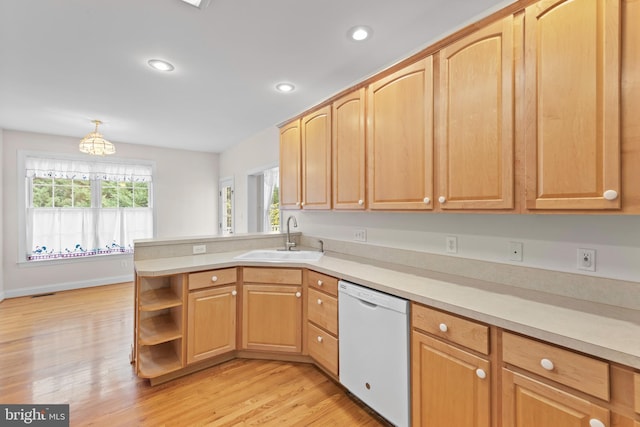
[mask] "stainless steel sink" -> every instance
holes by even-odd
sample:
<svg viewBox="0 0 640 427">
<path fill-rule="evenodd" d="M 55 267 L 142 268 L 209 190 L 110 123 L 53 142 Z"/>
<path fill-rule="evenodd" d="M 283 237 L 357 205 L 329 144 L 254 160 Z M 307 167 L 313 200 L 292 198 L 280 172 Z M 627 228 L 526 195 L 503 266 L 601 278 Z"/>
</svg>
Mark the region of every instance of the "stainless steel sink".
<svg viewBox="0 0 640 427">
<path fill-rule="evenodd" d="M 295 251 L 273 250 L 253 250 L 237 256 L 233 259 L 239 260 L 267 262 L 297 262 L 318 261 L 323 255 L 323 253 L 318 251 Z"/>
</svg>

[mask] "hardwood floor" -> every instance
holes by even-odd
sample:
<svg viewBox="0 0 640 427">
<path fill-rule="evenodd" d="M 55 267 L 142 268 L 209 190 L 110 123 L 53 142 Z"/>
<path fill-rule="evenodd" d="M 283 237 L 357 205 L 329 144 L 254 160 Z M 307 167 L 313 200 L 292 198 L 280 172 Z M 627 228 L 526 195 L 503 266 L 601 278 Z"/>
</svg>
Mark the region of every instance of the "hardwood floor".
<svg viewBox="0 0 640 427">
<path fill-rule="evenodd" d="M 346 392 L 312 365 L 239 359 L 154 387 L 136 377 L 128 359 L 132 341 L 133 321 L 133 283 L 114 285 L 63 292 L 45 296 L 16 298 L 0 302 L 0 403 L 43 404 L 69 403 L 71 426 L 219 426 L 268 425 L 297 426 L 383 426 L 387 424 L 348 396 Z"/>
</svg>

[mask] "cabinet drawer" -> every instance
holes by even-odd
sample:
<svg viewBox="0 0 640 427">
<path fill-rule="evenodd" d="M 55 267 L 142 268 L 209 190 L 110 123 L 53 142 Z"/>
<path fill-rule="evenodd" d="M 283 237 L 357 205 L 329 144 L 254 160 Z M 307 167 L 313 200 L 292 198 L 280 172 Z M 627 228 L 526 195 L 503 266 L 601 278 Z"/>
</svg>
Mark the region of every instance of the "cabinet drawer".
<svg viewBox="0 0 640 427">
<path fill-rule="evenodd" d="M 412 306 L 412 326 L 447 340 L 483 354 L 489 355 L 489 330 L 488 326 L 447 313 L 420 305 L 414 303 Z"/>
<path fill-rule="evenodd" d="M 194 290 L 213 286 L 231 284 L 237 281 L 237 268 L 229 268 L 225 269 L 213 270 L 189 274 L 188 278 L 189 290 Z"/>
<path fill-rule="evenodd" d="M 309 270 L 308 273 L 308 282 L 309 288 L 313 288 L 337 297 L 338 279 L 324 274 Z"/>
<path fill-rule="evenodd" d="M 548 344 L 505 332 L 502 338 L 504 362 L 526 370 L 609 402 L 609 367 L 607 363 Z"/>
<path fill-rule="evenodd" d="M 334 375 L 338 376 L 338 339 L 312 324 L 308 323 L 308 348 L 310 356 Z"/>
<path fill-rule="evenodd" d="M 308 295 L 308 319 L 317 325 L 325 329 L 331 333 L 337 336 L 338 328 L 338 317 L 337 298 L 325 294 L 309 288 Z"/>
<path fill-rule="evenodd" d="M 302 283 L 302 269 L 272 268 L 261 268 L 243 267 L 243 282 L 248 283 L 284 284 L 301 285 Z"/>
</svg>

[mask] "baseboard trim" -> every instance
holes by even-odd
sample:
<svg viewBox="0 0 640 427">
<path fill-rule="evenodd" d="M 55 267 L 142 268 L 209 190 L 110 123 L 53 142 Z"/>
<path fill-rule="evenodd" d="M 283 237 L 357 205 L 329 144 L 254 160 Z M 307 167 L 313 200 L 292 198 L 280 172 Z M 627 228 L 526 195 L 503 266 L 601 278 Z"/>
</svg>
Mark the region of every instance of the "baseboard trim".
<svg viewBox="0 0 640 427">
<path fill-rule="evenodd" d="M 0 291 L 0 302 L 2 302 L 5 298 L 5 293 L 4 291 Z"/>
<path fill-rule="evenodd" d="M 132 274 L 126 275 L 73 282 L 60 283 L 34 287 L 15 289 L 16 290 L 7 289 L 2 293 L 0 293 L 0 302 L 4 296 L 4 298 L 13 298 L 27 296 L 78 289 L 100 286 L 117 283 L 130 282 L 134 280 L 134 275 Z"/>
</svg>

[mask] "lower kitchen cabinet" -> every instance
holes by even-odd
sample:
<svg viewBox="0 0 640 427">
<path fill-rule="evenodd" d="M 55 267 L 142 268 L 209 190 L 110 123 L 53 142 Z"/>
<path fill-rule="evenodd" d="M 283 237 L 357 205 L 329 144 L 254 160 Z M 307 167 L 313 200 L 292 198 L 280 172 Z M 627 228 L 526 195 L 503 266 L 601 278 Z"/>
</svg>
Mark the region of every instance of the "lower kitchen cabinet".
<svg viewBox="0 0 640 427">
<path fill-rule="evenodd" d="M 307 347 L 310 356 L 328 372 L 338 377 L 339 370 L 338 312 L 338 279 L 313 271 L 308 271 L 307 311 L 308 320 L 307 325 Z"/>
<path fill-rule="evenodd" d="M 192 363 L 204 360 L 236 349 L 236 335 L 237 291 L 235 285 L 231 285 L 190 292 L 188 299 L 187 340 L 187 363 Z"/>
<path fill-rule="evenodd" d="M 608 410 L 596 404 L 572 394 L 505 368 L 502 375 L 503 385 L 503 425 L 513 427 L 605 427 L 610 426 L 609 420 L 610 415 Z"/>
<path fill-rule="evenodd" d="M 414 330 L 412 334 L 412 353 L 411 357 L 412 379 L 412 426 L 435 427 L 448 426 L 455 427 L 490 427 L 491 423 L 490 374 L 489 361 L 422 333 Z"/>
<path fill-rule="evenodd" d="M 243 348 L 250 350 L 259 350 L 294 353 L 300 353 L 302 349 L 302 303 L 300 286 L 280 285 L 245 284 L 243 288 Z"/>
<path fill-rule="evenodd" d="M 502 338 L 503 359 L 505 366 L 502 371 L 502 397 L 503 425 L 515 427 L 610 427 L 610 411 L 605 405 L 610 401 L 610 368 L 607 362 L 574 352 L 560 347 L 503 331 Z"/>
<path fill-rule="evenodd" d="M 298 269 L 260 268 L 247 268 L 243 269 L 242 345 L 242 349 L 290 353 L 302 353 L 302 271 Z"/>
</svg>

